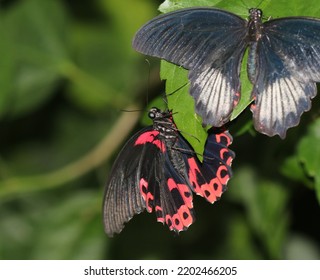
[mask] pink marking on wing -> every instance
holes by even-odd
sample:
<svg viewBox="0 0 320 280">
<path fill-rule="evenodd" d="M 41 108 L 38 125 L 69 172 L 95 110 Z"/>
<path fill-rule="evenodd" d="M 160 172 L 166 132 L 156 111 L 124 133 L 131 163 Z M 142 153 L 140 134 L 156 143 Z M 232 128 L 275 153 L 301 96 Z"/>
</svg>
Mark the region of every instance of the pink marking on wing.
<svg viewBox="0 0 320 280">
<path fill-rule="evenodd" d="M 232 155 L 231 157 L 230 155 L 226 161 L 226 164 L 230 167 L 232 163 L 233 159 Z"/>
<path fill-rule="evenodd" d="M 200 187 L 200 186 L 197 181 L 197 173 L 201 173 L 197 163 L 194 158 L 189 158 L 188 160 L 189 168 L 190 166 L 188 177 L 189 175 L 189 180 L 194 189 L 194 190 L 198 195 L 203 196 L 204 196 Z"/>
<path fill-rule="evenodd" d="M 171 192 L 174 189 L 178 189 L 179 192 L 186 206 L 190 208 L 193 208 L 192 198 L 192 194 L 190 189 L 187 185 L 183 184 L 178 184 L 171 178 L 169 178 L 167 182 L 168 187 Z"/>
<path fill-rule="evenodd" d="M 256 100 L 256 96 L 254 96 L 253 101 L 255 101 L 251 104 L 250 109 L 253 111 L 255 111 L 257 107 L 256 102 L 255 104 Z"/>
<path fill-rule="evenodd" d="M 177 184 L 175 182 L 172 178 L 170 178 L 167 180 L 167 184 L 170 192 L 175 188 L 177 188 Z"/>
<path fill-rule="evenodd" d="M 184 227 L 183 222 L 179 214 L 177 213 L 175 214 L 174 214 L 172 218 L 173 226 L 174 230 L 179 231 L 183 230 Z"/>
<path fill-rule="evenodd" d="M 171 231 L 172 230 L 175 228 L 173 228 L 172 217 L 171 216 L 167 214 L 165 217 L 165 221 Z"/>
<path fill-rule="evenodd" d="M 211 179 L 210 182 L 200 185 L 197 181 L 197 173 L 201 174 L 201 173 L 197 164 L 194 158 L 193 158 L 188 159 L 188 160 L 190 168 L 189 173 L 189 179 L 191 184 L 193 185 L 195 193 L 205 198 L 211 203 L 215 202 L 222 194 L 223 192 L 223 187 L 227 182 L 230 178 L 227 172 L 225 176 L 222 176 L 222 172 L 224 171 L 228 171 L 227 167 L 223 165 L 222 165 L 218 168 L 216 176 Z"/>
<path fill-rule="evenodd" d="M 154 130 L 152 131 L 148 131 L 141 134 L 136 140 L 134 145 L 143 145 L 146 143 L 151 143 L 157 146 L 162 152 L 166 152 L 166 148 L 163 142 L 158 139 L 155 137 L 159 135 L 159 131 Z"/>
<path fill-rule="evenodd" d="M 157 221 L 163 223 L 164 223 L 163 211 L 161 207 L 157 205 L 155 208 L 155 211 L 157 215 Z"/>
<path fill-rule="evenodd" d="M 190 209 L 184 205 L 183 204 L 171 218 L 168 214 L 166 217 L 166 221 L 168 221 L 169 228 L 172 230 L 178 231 L 178 232 L 183 230 L 190 226 L 193 222 L 193 218 L 191 214 Z"/>
<path fill-rule="evenodd" d="M 239 102 L 240 98 L 240 93 L 239 92 L 235 93 L 235 94 L 233 102 L 233 106 L 235 107 Z"/>
<path fill-rule="evenodd" d="M 166 215 L 166 221 L 170 222 L 168 224 L 170 230 L 180 231 L 183 230 L 184 226 L 182 221 L 178 213 L 177 213 L 170 217 L 170 215 Z"/>
<path fill-rule="evenodd" d="M 143 178 L 140 179 L 139 187 L 141 195 L 144 200 L 146 204 L 146 208 L 149 213 L 152 212 L 153 209 L 152 208 L 150 205 L 151 205 L 154 199 L 154 197 L 148 190 L 148 182 Z"/>
<path fill-rule="evenodd" d="M 206 199 L 211 203 L 213 203 L 219 198 L 220 198 L 223 192 L 223 186 L 220 181 L 217 177 L 215 177 L 208 183 L 201 186 L 201 187 L 204 191 Z"/>
<path fill-rule="evenodd" d="M 189 208 L 187 206 L 183 205 L 178 209 L 178 214 L 181 218 L 181 220 L 183 224 L 183 226 L 187 228 L 188 227 L 192 224 L 194 220 L 193 219 L 192 215 Z"/>
<path fill-rule="evenodd" d="M 185 205 L 189 208 L 193 208 L 192 194 L 190 189 L 187 185 L 183 184 L 178 184 L 178 188 L 181 195 L 184 201 Z"/>
<path fill-rule="evenodd" d="M 216 142 L 219 143 L 227 143 L 224 145 L 228 146 L 231 145 L 232 141 L 231 143 L 231 139 L 227 134 L 223 133 L 219 133 L 221 134 L 216 134 Z"/>
<path fill-rule="evenodd" d="M 223 165 L 222 165 L 218 168 L 217 172 L 217 176 L 220 182 L 224 185 L 226 185 L 228 181 L 230 178 L 227 167 Z M 225 172 L 226 173 L 225 176 L 222 176 L 222 172 Z"/>
<path fill-rule="evenodd" d="M 224 160 L 225 160 L 226 164 L 229 166 L 231 166 L 231 164 L 233 160 L 233 158 L 231 156 L 227 157 L 226 155 L 230 154 L 229 153 L 229 149 L 225 148 L 222 148 L 220 151 L 220 158 Z"/>
</svg>

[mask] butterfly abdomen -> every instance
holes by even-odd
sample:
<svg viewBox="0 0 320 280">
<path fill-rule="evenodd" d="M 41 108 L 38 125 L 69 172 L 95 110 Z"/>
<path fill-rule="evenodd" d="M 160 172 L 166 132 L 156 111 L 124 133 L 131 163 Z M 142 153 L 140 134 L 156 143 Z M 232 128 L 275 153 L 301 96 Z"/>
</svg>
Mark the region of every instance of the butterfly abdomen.
<svg viewBox="0 0 320 280">
<path fill-rule="evenodd" d="M 248 78 L 253 85 L 256 79 L 256 69 L 258 68 L 257 64 L 258 58 L 258 49 L 257 51 L 258 45 L 257 41 L 258 42 L 262 35 L 262 31 L 263 27 L 261 17 L 262 19 L 262 11 L 259 9 L 253 8 L 249 10 L 249 12 L 248 31 L 248 37 L 247 35 L 249 47 L 250 45 L 247 63 L 247 66 Z"/>
</svg>

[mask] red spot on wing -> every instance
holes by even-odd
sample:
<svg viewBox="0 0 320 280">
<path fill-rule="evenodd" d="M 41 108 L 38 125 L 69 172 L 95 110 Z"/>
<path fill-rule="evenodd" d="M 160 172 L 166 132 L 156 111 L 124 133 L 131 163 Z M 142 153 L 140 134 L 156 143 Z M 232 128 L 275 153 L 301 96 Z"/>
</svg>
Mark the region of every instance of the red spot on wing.
<svg viewBox="0 0 320 280">
<path fill-rule="evenodd" d="M 176 213 L 172 214 L 166 214 L 165 221 L 168 226 L 170 230 L 179 231 L 177 232 L 184 230 L 190 226 L 194 222 L 194 218 L 191 212 L 192 207 L 193 209 L 192 194 L 190 188 L 184 184 L 179 184 L 175 182 L 173 178 L 168 178 L 167 183 L 170 192 L 175 192 L 175 195 L 177 195 L 177 191 L 183 200 L 180 202 L 184 204 L 177 206 Z"/>
<path fill-rule="evenodd" d="M 201 185 L 198 181 L 198 176 L 205 180 L 205 179 L 201 172 L 197 163 L 194 158 L 189 158 L 188 161 L 190 169 L 189 172 L 189 178 L 190 182 L 194 188 L 194 192 L 201 196 L 206 198 L 210 203 L 214 203 L 218 199 L 219 199 L 224 191 L 224 187 L 227 183 L 230 177 L 228 172 L 228 168 L 222 164 L 218 169 L 215 175 L 214 173 L 212 179 L 208 182 L 203 182 Z"/>
<path fill-rule="evenodd" d="M 219 198 L 220 198 L 223 192 L 223 187 L 219 179 L 217 178 L 218 177 L 214 178 L 208 183 L 201 185 L 201 188 L 203 192 L 204 196 L 210 203 L 214 203 Z"/>
<path fill-rule="evenodd" d="M 234 108 L 239 102 L 240 98 L 240 93 L 238 92 L 236 92 L 234 96 L 233 104 Z"/>
<path fill-rule="evenodd" d="M 226 185 L 228 181 L 230 178 L 229 171 L 228 173 L 228 168 L 226 166 L 222 165 L 218 168 L 217 173 L 217 177 L 222 184 L 225 185 Z M 224 176 L 223 174 L 224 172 Z"/>
<path fill-rule="evenodd" d="M 231 166 L 232 160 L 233 162 L 233 158 L 234 157 L 230 156 L 230 152 L 229 149 L 225 148 L 222 148 L 220 151 L 220 158 L 223 159 L 224 159 L 225 163 L 229 166 Z"/>
<path fill-rule="evenodd" d="M 156 204 L 155 210 L 157 218 L 157 221 L 163 223 L 164 223 L 163 211 L 161 206 L 157 205 Z"/>
<path fill-rule="evenodd" d="M 188 177 L 189 175 L 189 180 L 191 184 L 194 188 L 194 191 L 198 194 L 202 196 L 203 196 L 202 191 L 199 184 L 198 185 L 197 177 L 197 173 L 200 173 L 200 170 L 197 163 L 196 162 L 194 158 L 190 158 L 188 159 L 189 167 L 190 167 Z"/>
<path fill-rule="evenodd" d="M 148 187 L 148 182 L 143 178 L 141 178 L 139 184 L 140 194 L 141 192 L 142 197 L 144 200 L 146 204 L 146 208 L 148 212 L 152 212 L 152 207 L 154 200 L 154 196 L 149 192 Z"/>
<path fill-rule="evenodd" d="M 159 131 L 153 130 L 152 131 L 148 131 L 143 133 L 139 136 L 135 142 L 135 145 L 143 145 L 147 143 L 151 143 L 157 146 L 162 152 L 166 152 L 166 148 L 164 143 L 160 140 L 155 138 L 159 135 Z"/>
<path fill-rule="evenodd" d="M 216 142 L 228 146 L 232 144 L 232 139 L 229 137 L 230 136 L 224 133 L 219 133 L 221 134 L 217 134 L 215 135 L 216 139 Z"/>
<path fill-rule="evenodd" d="M 193 217 L 190 210 L 186 205 L 182 205 L 178 210 L 178 214 L 180 217 L 184 227 L 186 228 L 190 226 L 193 222 Z"/>
<path fill-rule="evenodd" d="M 168 226 L 170 230 L 178 231 L 178 232 L 183 230 L 189 227 L 193 222 L 193 217 L 190 210 L 187 206 L 183 205 L 177 210 L 177 213 L 176 213 L 171 216 L 168 214 L 166 215 L 165 220 L 165 221 Z"/>
<path fill-rule="evenodd" d="M 192 198 L 192 194 L 189 187 L 187 185 L 183 184 L 178 184 L 171 178 L 169 178 L 167 182 L 169 189 L 171 192 L 173 189 L 177 189 L 179 192 L 183 200 L 185 205 L 190 208 L 193 208 Z"/>
</svg>

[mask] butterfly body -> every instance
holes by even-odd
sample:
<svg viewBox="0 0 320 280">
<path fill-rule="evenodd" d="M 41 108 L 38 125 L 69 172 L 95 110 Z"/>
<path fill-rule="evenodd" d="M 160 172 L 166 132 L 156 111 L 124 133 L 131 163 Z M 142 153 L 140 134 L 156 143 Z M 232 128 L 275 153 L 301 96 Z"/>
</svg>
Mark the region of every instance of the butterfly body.
<svg viewBox="0 0 320 280">
<path fill-rule="evenodd" d="M 153 120 L 153 125 L 145 128 L 134 135 L 125 145 L 119 154 L 110 172 L 110 176 L 106 185 L 103 207 L 105 232 L 110 236 L 121 231 L 126 223 L 135 215 L 145 210 L 149 212 L 155 212 L 158 221 L 167 225 L 169 229 L 178 232 L 187 229 L 195 220 L 192 192 L 204 197 L 211 203 L 215 202 L 226 189 L 226 185 L 232 174 L 231 169 L 231 163 L 235 155 L 228 147 L 232 141 L 231 135 L 226 131 L 213 132 L 209 134 L 205 147 L 203 164 L 198 160 L 197 156 L 188 143 L 181 135 L 174 124 L 171 111 L 162 111 L 156 108 L 152 108 L 149 113 L 149 117 Z"/>
<path fill-rule="evenodd" d="M 251 95 L 253 102 L 252 109 L 255 128 L 260 132 L 272 136 L 278 134 L 281 138 L 285 137 L 287 129 L 298 124 L 302 113 L 310 109 L 311 105 L 311 100 L 316 94 L 316 82 L 320 82 L 320 20 L 315 18 L 301 17 L 287 17 L 262 22 L 262 11 L 256 8 L 250 9 L 248 20 L 242 18 L 229 12 L 213 8 L 188 8 L 161 15 L 145 24 L 137 33 L 133 41 L 133 47 L 138 51 L 148 55 L 155 56 L 184 67 L 189 70 L 190 92 L 194 99 L 196 112 L 202 117 L 204 124 L 208 124 L 218 127 L 230 120 L 231 113 L 237 104 L 241 90 L 240 77 L 241 63 L 246 49 L 249 48 L 247 67 L 249 79 L 253 86 Z"/>
</svg>

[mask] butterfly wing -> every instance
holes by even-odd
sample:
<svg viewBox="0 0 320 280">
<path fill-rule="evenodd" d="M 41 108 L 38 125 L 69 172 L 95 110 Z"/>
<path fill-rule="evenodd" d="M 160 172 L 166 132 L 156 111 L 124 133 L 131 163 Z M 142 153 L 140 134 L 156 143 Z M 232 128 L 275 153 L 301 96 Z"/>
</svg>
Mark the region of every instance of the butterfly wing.
<svg viewBox="0 0 320 280">
<path fill-rule="evenodd" d="M 320 20 L 307 18 L 284 18 L 268 21 L 263 24 L 263 34 L 257 45 L 258 56 L 257 67 L 257 75 L 252 94 L 255 101 L 252 107 L 255 128 L 259 131 L 270 136 L 278 134 L 281 138 L 285 137 L 288 128 L 295 126 L 299 123 L 302 113 L 310 109 L 311 105 L 311 100 L 316 94 L 316 87 L 315 82 L 320 82 Z"/>
<path fill-rule="evenodd" d="M 146 209 L 149 212 L 155 211 L 158 221 L 167 224 L 170 230 L 179 231 L 184 230 L 194 222 L 194 216 L 192 198 L 192 193 L 186 181 L 188 179 L 178 170 L 177 163 L 181 163 L 182 157 L 180 153 L 167 145 L 163 137 L 159 137 L 159 132 L 153 129 L 153 127 L 148 127 L 135 134 L 124 146 L 116 160 L 114 165 L 111 170 L 109 179 L 106 185 L 103 207 L 103 215 L 105 231 L 110 237 L 115 233 L 120 233 L 124 226 L 134 215 L 139 213 Z M 178 143 L 180 136 L 177 135 Z"/>
<path fill-rule="evenodd" d="M 203 197 L 212 204 L 221 197 L 222 193 L 226 191 L 228 181 L 232 175 L 231 165 L 235 155 L 233 151 L 228 148 L 232 141 L 232 137 L 229 132 L 219 128 L 213 128 L 208 131 L 208 136 L 204 151 L 202 165 L 199 161 L 196 156 L 190 157 L 188 158 L 189 170 L 189 179 L 193 187 L 194 192 Z"/>
<path fill-rule="evenodd" d="M 246 26 L 247 22 L 243 19 L 231 13 L 217 9 L 209 8 L 192 8 L 188 9 L 183 9 L 159 16 L 150 21 L 137 32 L 133 41 L 133 48 L 144 54 L 161 58 L 181 66 L 190 70 L 189 75 L 189 79 L 191 83 L 190 92 L 196 102 L 196 112 L 203 117 L 203 123 L 215 126 L 220 126 L 229 120 L 231 112 L 237 102 L 240 91 L 240 83 L 239 78 L 240 64 L 247 44 L 246 35 L 247 37 Z"/>
<path fill-rule="evenodd" d="M 219 127 L 229 121 L 232 111 L 237 104 L 240 98 L 240 81 L 239 79 L 241 62 L 245 47 L 241 48 L 239 48 L 224 64 L 218 67 L 211 66 L 203 71 L 195 70 L 193 69 L 189 71 L 188 77 L 191 82 L 190 87 L 190 93 L 193 97 L 195 101 L 195 112 L 202 117 L 203 125 L 211 125 L 215 127 Z"/>
<path fill-rule="evenodd" d="M 146 205 L 140 193 L 139 186 L 139 173 L 144 163 L 146 157 L 147 147 L 149 154 L 155 154 L 158 152 L 156 147 L 144 145 L 135 145 L 138 138 L 152 131 L 152 127 L 147 127 L 136 134 L 127 142 L 119 154 L 110 172 L 110 176 L 107 182 L 105 190 L 103 206 L 103 216 L 105 231 L 109 236 L 113 236 L 114 233 L 120 233 L 124 226 L 124 223 L 129 221 L 134 215 L 139 213 L 146 209 Z"/>
<path fill-rule="evenodd" d="M 140 188 L 143 199 L 146 203 L 147 211 L 150 212 L 155 211 L 158 222 L 166 223 L 170 230 L 177 232 L 187 229 L 194 221 L 194 213 L 192 199 L 192 193 L 184 175 L 177 166 L 177 163 L 182 163 L 181 170 L 184 170 L 181 153 L 163 141 L 164 145 L 161 153 L 154 154 L 155 158 L 149 155 L 149 162 L 145 162 L 141 169 L 140 178 Z M 177 134 L 177 143 L 179 142 L 181 137 Z"/>
</svg>

